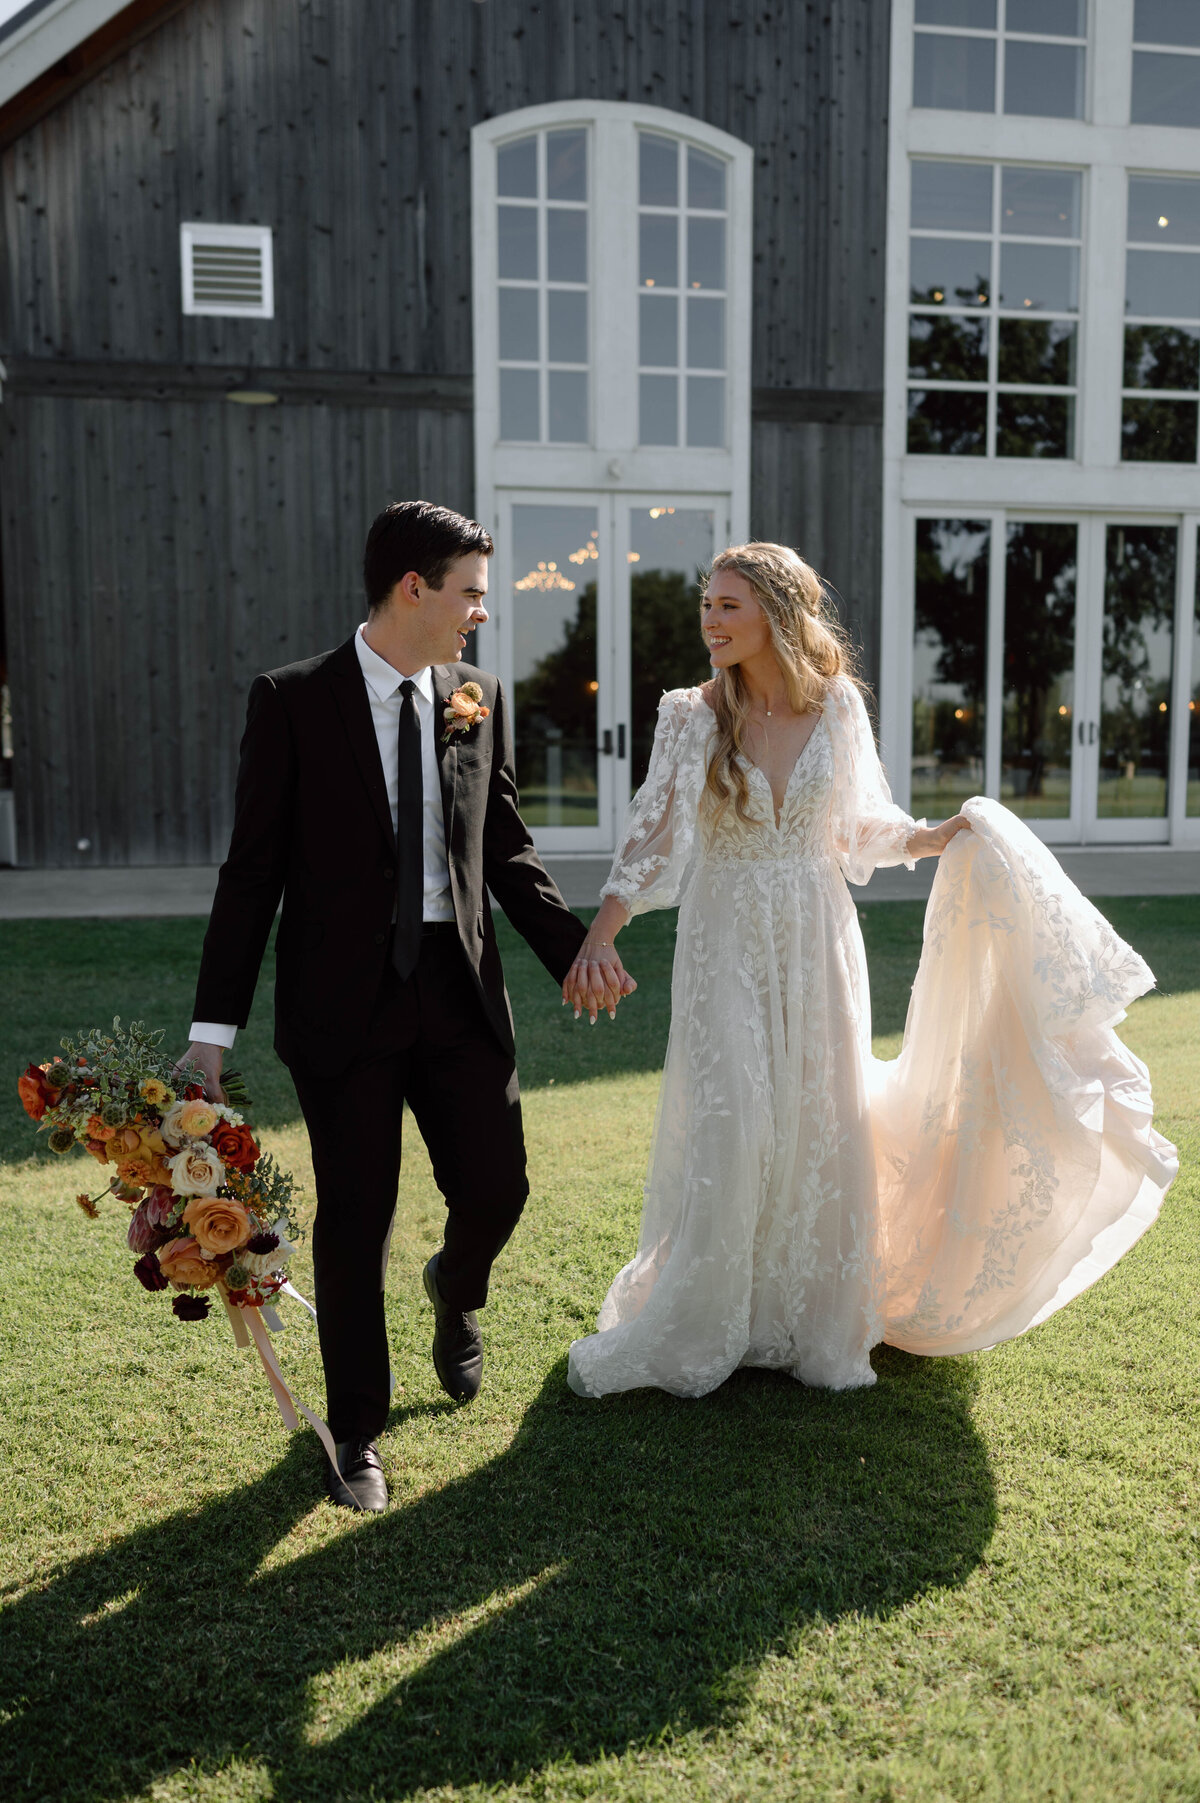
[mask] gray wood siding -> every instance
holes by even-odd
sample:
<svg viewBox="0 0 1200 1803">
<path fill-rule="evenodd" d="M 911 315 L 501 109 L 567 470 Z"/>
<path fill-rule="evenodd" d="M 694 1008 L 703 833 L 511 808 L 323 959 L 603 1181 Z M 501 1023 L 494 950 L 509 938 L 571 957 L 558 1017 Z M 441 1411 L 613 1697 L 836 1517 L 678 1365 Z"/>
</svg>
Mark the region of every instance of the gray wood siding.
<svg viewBox="0 0 1200 1803">
<path fill-rule="evenodd" d="M 563 97 L 641 100 L 712 122 L 755 147 L 753 530 L 800 545 L 845 596 L 874 676 L 878 628 L 882 310 L 889 7 L 886 1 L 544 0 L 193 0 L 0 155 L 0 357 L 88 366 L 82 391 L 39 397 L 10 390 L 0 411 L 0 503 L 22 861 L 45 863 L 207 861 L 222 854 L 244 691 L 255 669 L 329 645 L 357 615 L 357 572 L 364 527 L 382 501 L 409 493 L 472 508 L 471 420 L 460 394 L 471 373 L 470 127 L 480 119 Z M 269 224 L 274 231 L 277 318 L 269 321 L 182 317 L 177 230 L 182 219 Z M 332 407 L 296 395 L 267 414 L 189 396 L 172 376 L 160 397 L 145 393 L 147 365 L 342 375 L 348 398 Z M 350 405 L 350 389 L 372 374 L 458 380 L 438 406 Z M 137 365 L 140 390 L 112 400 L 86 398 L 98 364 Z"/>
</svg>

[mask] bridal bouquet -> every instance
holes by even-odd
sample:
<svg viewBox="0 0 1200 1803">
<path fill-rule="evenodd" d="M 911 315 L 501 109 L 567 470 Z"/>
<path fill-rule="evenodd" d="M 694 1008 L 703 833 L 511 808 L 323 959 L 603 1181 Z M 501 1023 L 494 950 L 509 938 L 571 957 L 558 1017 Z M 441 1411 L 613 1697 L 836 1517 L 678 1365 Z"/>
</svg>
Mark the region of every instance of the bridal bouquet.
<svg viewBox="0 0 1200 1803">
<path fill-rule="evenodd" d="M 207 1317 L 212 1291 L 232 1310 L 261 1310 L 288 1283 L 287 1262 L 292 1253 L 292 1180 L 257 1144 L 241 1113 L 231 1106 L 207 1101 L 199 1081 L 180 1083 L 160 1046 L 164 1034 L 148 1032 L 139 1021 L 122 1030 L 117 1018 L 110 1035 L 96 1030 L 62 1042 L 63 1056 L 27 1069 L 17 1084 L 26 1113 L 47 1133 L 49 1150 L 63 1156 L 79 1144 L 104 1168 L 110 1180 L 96 1197 L 83 1192 L 75 1200 L 93 1220 L 104 1197 L 113 1197 L 128 1206 L 128 1248 L 138 1256 L 132 1272 L 148 1291 L 174 1290 L 173 1312 L 183 1322 Z M 226 1094 L 241 1094 L 234 1082 Z"/>
</svg>

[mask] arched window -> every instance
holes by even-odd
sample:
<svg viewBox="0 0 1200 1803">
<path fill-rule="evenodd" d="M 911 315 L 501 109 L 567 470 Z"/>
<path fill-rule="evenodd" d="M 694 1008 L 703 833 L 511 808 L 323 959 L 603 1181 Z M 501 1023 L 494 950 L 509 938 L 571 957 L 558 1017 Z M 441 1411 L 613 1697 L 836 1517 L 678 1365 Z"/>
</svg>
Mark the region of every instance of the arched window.
<svg viewBox="0 0 1200 1803">
<path fill-rule="evenodd" d="M 692 118 L 634 104 L 576 101 L 528 109 L 482 123 L 473 131 L 473 231 L 477 512 L 497 533 L 491 624 L 480 637 L 479 656 L 501 673 L 514 692 L 518 769 L 528 816 L 547 849 L 602 849 L 611 845 L 620 809 L 643 770 L 659 691 L 706 673 L 693 613 L 697 571 L 723 542 L 747 533 L 749 509 L 752 152 L 748 146 Z"/>
</svg>

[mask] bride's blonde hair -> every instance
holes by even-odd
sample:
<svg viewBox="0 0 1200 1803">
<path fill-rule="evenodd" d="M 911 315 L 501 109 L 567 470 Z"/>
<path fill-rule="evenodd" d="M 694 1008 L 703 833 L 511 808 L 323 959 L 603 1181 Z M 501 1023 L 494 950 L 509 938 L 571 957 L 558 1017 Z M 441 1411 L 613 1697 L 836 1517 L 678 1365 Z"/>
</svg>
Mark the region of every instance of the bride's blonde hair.
<svg viewBox="0 0 1200 1803">
<path fill-rule="evenodd" d="M 710 576 L 722 570 L 738 574 L 748 583 L 764 613 L 792 709 L 798 714 L 821 708 L 829 682 L 840 675 L 856 681 L 853 647 L 834 611 L 827 589 L 816 571 L 791 548 L 770 542 L 751 542 L 722 550 L 714 560 Z M 749 697 L 739 666 L 715 670 L 711 694 L 716 723 L 715 739 L 707 770 L 706 792 L 718 818 L 732 800 L 739 819 L 749 819 L 749 789 L 744 765 L 739 761 L 750 711 Z"/>
</svg>

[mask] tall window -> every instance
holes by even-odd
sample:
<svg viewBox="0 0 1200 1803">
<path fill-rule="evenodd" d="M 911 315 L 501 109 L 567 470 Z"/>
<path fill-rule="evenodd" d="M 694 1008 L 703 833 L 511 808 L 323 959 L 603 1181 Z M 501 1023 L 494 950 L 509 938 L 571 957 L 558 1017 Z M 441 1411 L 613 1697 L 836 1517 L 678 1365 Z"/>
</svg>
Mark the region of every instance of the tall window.
<svg viewBox="0 0 1200 1803">
<path fill-rule="evenodd" d="M 727 168 L 723 159 L 655 132 L 639 132 L 639 441 L 641 445 L 716 447 L 725 445 Z"/>
<path fill-rule="evenodd" d="M 1134 123 L 1200 128 L 1200 7 L 1192 0 L 1136 0 L 1134 12 L 1134 46 L 1130 116 Z"/>
<path fill-rule="evenodd" d="M 915 0 L 914 107 L 1072 118 L 1084 117 L 1087 0 Z"/>
<path fill-rule="evenodd" d="M 908 450 L 912 453 L 1066 459 L 1074 456 L 1082 179 L 1078 171 L 921 160 L 912 163 L 911 201 Z"/>
<path fill-rule="evenodd" d="M 579 444 L 589 442 L 589 352 L 588 134 L 584 128 L 530 133 L 497 148 L 498 337 L 500 370 L 500 436 L 507 441 Z"/>
<path fill-rule="evenodd" d="M 1200 393 L 1200 179 L 1134 175 L 1129 181 L 1126 275 L 1122 458 L 1133 461 L 1195 462 L 1197 457 L 1197 398 Z"/>
</svg>

